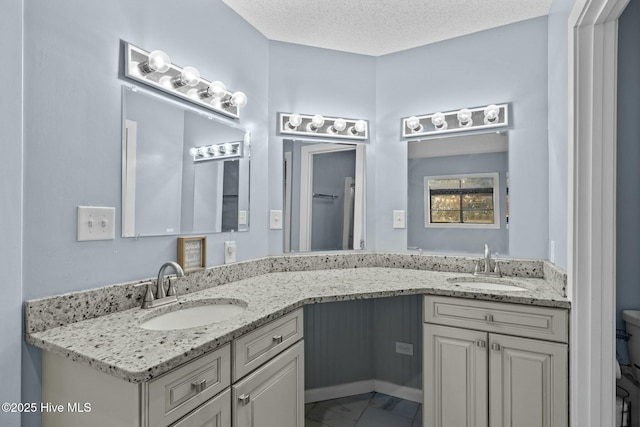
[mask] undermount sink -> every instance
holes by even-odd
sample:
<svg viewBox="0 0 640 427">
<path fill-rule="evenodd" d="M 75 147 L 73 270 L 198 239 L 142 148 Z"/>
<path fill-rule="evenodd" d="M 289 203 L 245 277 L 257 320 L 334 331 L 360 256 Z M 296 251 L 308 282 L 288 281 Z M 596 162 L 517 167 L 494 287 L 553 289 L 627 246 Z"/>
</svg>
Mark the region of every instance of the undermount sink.
<svg viewBox="0 0 640 427">
<path fill-rule="evenodd" d="M 476 290 L 499 291 L 510 291 L 515 292 L 526 291 L 527 289 L 518 285 L 516 282 L 506 279 L 479 277 L 458 277 L 447 279 L 447 281 L 461 287 Z"/>
<path fill-rule="evenodd" d="M 143 321 L 139 326 L 144 329 L 158 331 L 177 330 L 203 326 L 228 320 L 241 314 L 247 309 L 247 303 L 243 301 L 234 299 L 203 300 L 196 305 L 186 307 L 180 306 L 169 307 L 175 309 L 171 311 L 160 314 Z"/>
</svg>

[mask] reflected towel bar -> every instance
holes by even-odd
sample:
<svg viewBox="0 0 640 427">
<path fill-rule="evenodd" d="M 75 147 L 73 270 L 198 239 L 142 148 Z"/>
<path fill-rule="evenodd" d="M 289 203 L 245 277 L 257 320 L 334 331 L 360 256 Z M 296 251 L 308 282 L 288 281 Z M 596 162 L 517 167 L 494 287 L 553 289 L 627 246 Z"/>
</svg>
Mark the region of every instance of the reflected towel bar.
<svg viewBox="0 0 640 427">
<path fill-rule="evenodd" d="M 314 191 L 313 196 L 315 198 L 320 198 L 331 199 L 333 200 L 339 198 L 339 196 L 330 194 L 315 193 Z"/>
</svg>

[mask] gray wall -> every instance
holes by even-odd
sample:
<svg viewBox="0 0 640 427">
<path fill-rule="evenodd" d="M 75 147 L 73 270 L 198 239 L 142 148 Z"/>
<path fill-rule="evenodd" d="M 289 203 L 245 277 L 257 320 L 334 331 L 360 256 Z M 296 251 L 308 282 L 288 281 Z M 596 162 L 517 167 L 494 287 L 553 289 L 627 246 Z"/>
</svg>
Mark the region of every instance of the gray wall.
<svg viewBox="0 0 640 427">
<path fill-rule="evenodd" d="M 20 364 L 22 336 L 21 306 L 22 298 L 22 200 L 23 143 L 22 132 L 22 58 L 23 4 L 22 0 L 16 0 L 3 3 L 0 15 L 0 52 L 6 60 L 2 60 L 3 72 L 10 76 L 0 99 L 0 144 L 2 151 L 0 158 L 0 235 L 2 239 L 0 246 L 0 258 L 2 262 L 2 279 L 0 305 L 1 320 L 0 325 L 0 402 L 21 402 Z M 6 427 L 16 427 L 20 425 L 20 415 L 0 413 L 0 424 Z"/>
<path fill-rule="evenodd" d="M 621 318 L 621 311 L 627 309 L 640 309 L 640 283 L 637 266 L 640 259 L 640 223 L 638 216 L 640 209 L 640 142 L 640 121 L 637 116 L 640 106 L 640 28 L 640 0 L 631 0 L 619 21 L 618 48 L 618 102 L 617 181 L 617 233 L 616 238 L 617 278 L 617 328 L 625 329 L 624 322 Z M 624 362 L 627 358 L 627 350 L 625 345 L 618 345 L 618 350 Z"/>
<path fill-rule="evenodd" d="M 548 134 L 549 156 L 548 160 L 549 184 L 549 259 L 560 267 L 566 270 L 568 266 L 568 143 L 568 125 L 569 121 L 568 108 L 568 33 L 567 22 L 574 0 L 553 0 L 548 19 Z M 552 241 L 555 253 L 551 254 Z"/>
<path fill-rule="evenodd" d="M 547 94 L 547 17 L 541 17 L 377 58 L 377 130 L 376 151 L 385 154 L 375 157 L 376 182 L 375 228 L 376 250 L 405 251 L 407 246 L 406 230 L 392 228 L 392 210 L 405 208 L 407 204 L 407 185 L 405 180 L 407 164 L 407 144 L 400 142 L 400 118 L 420 114 L 506 102 L 511 103 L 509 141 L 510 186 L 513 191 L 510 204 L 509 255 L 518 258 L 547 258 L 549 217 L 548 199 Z M 483 251 L 480 246 L 474 251 L 477 255 Z"/>
<path fill-rule="evenodd" d="M 202 3 L 188 0 L 178 7 L 171 1 L 136 1 L 84 2 L 60 0 L 55 2 L 38 1 L 25 3 L 24 35 L 25 74 L 24 103 L 25 126 L 23 295 L 28 299 L 155 276 L 162 262 L 177 258 L 175 237 L 157 237 L 76 243 L 76 209 L 78 205 L 114 206 L 118 211 L 116 229 L 120 231 L 121 151 L 121 85 L 125 82 L 118 76 L 122 66 L 121 39 L 150 50 L 158 48 L 167 51 L 176 64 L 197 66 L 205 78 L 222 80 L 232 90 L 242 90 L 250 95 L 240 124 L 252 130 L 252 169 L 251 230 L 247 233 L 234 233 L 239 261 L 268 255 L 267 213 L 268 139 L 268 65 L 269 43 L 263 36 L 220 1 Z M 40 401 L 40 351 L 30 347 L 23 357 L 23 401 Z M 229 239 L 229 233 L 208 236 L 207 266 L 223 264 L 223 241 Z M 11 49 L 17 50 L 13 58 L 19 58 L 19 47 L 14 44 L 20 37 L 19 18 L 13 4 L 2 15 L 13 29 L 3 40 L 13 40 Z M 2 364 L 3 377 L 16 371 L 11 365 Z M 39 425 L 38 416 L 25 418 L 24 425 Z M 18 69 L 10 75 L 21 75 Z"/>
<path fill-rule="evenodd" d="M 426 251 L 476 252 L 487 243 L 492 253 L 497 252 L 501 254 L 508 253 L 508 241 L 509 231 L 506 227 L 506 177 L 508 152 L 409 159 L 408 168 L 407 236 L 408 247 L 417 247 Z M 491 173 L 495 172 L 499 173 L 499 197 L 500 209 L 498 214 L 500 219 L 500 229 L 454 228 L 425 227 L 424 190 L 424 177 L 457 174 L 482 173 Z"/>
</svg>

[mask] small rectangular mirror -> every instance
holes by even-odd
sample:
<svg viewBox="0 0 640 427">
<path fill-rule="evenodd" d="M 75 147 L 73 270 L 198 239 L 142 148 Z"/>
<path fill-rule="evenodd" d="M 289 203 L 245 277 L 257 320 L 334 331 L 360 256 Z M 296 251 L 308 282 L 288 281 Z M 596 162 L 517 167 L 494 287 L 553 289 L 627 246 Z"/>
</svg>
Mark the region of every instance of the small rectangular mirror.
<svg viewBox="0 0 640 427">
<path fill-rule="evenodd" d="M 451 252 L 478 253 L 487 243 L 493 252 L 508 255 L 508 133 L 487 133 L 408 142 L 408 187 L 407 242 L 409 249 L 417 249 L 434 252 Z"/>
<path fill-rule="evenodd" d="M 122 237 L 198 234 L 248 230 L 250 154 L 248 132 L 236 125 L 157 95 L 123 86 L 123 128 Z M 206 151 L 205 160 L 199 155 L 193 155 L 198 149 Z"/>
<path fill-rule="evenodd" d="M 327 251 L 365 249 L 364 228 L 365 144 L 333 143 L 326 143 L 285 139 L 283 143 L 284 159 L 284 198 L 285 204 L 283 224 L 284 228 L 284 252 Z"/>
</svg>

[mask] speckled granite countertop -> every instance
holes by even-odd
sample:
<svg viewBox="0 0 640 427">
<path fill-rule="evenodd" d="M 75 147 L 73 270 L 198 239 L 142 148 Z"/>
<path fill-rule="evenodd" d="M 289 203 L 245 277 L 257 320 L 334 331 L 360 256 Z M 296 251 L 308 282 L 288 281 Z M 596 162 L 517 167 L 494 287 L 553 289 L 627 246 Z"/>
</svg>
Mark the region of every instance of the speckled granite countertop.
<svg viewBox="0 0 640 427">
<path fill-rule="evenodd" d="M 519 292 L 507 291 L 487 291 L 464 288 L 446 279 L 463 276 L 472 277 L 470 273 L 448 272 L 381 267 L 354 268 L 266 273 L 182 295 L 178 284 L 179 303 L 145 310 L 136 307 L 90 319 L 37 331 L 34 326 L 27 328 L 27 342 L 41 348 L 64 356 L 130 382 L 141 382 L 149 380 L 222 345 L 280 316 L 306 304 L 416 294 L 439 295 L 554 307 L 569 308 L 569 301 L 557 288 L 542 278 L 507 277 L 528 290 Z M 247 309 L 239 316 L 212 325 L 173 331 L 151 331 L 140 328 L 139 324 L 150 317 L 185 306 L 200 305 L 203 300 L 220 299 L 239 299 L 247 303 Z M 27 307 L 38 307 L 37 300 Z M 37 313 L 31 313 L 32 318 L 37 318 Z"/>
</svg>

